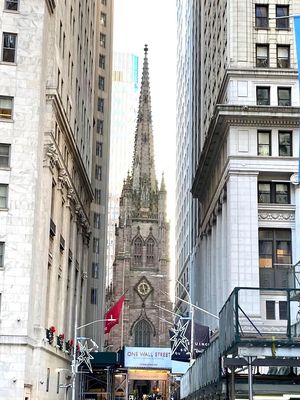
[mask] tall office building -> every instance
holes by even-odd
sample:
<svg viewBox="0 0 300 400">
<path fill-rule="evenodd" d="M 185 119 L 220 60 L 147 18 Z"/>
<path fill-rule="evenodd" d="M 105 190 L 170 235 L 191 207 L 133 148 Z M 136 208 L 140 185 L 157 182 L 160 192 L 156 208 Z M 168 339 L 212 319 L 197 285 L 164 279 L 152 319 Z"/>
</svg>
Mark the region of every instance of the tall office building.
<svg viewBox="0 0 300 400">
<path fill-rule="evenodd" d="M 51 0 L 5 0 L 0 3 L 2 39 L 0 90 L 0 307 L 0 397 L 19 400 L 65 399 L 67 389 L 70 385 L 72 340 L 74 336 L 74 324 L 81 325 L 91 316 L 94 297 L 88 292 L 91 287 L 101 288 L 105 278 L 96 287 L 90 283 L 92 266 L 89 256 L 89 246 L 97 249 L 96 232 L 98 226 L 93 203 L 95 181 L 102 175 L 106 179 L 107 161 L 103 159 L 103 167 L 98 159 L 96 138 L 101 132 L 94 131 L 94 121 L 98 121 L 103 134 L 103 148 L 108 147 L 110 58 L 110 28 L 105 31 L 103 20 L 110 26 L 111 2 L 67 0 L 62 2 Z M 99 74 L 100 53 L 107 69 Z M 105 84 L 105 90 L 95 84 L 95 74 L 107 80 L 99 79 L 99 85 Z M 95 96 L 98 109 L 94 110 Z"/>
<path fill-rule="evenodd" d="M 108 335 L 108 344 L 113 346 L 114 351 L 125 346 L 152 347 L 165 347 L 169 345 L 169 338 L 165 323 L 168 318 L 168 310 L 172 309 L 169 295 L 169 226 L 166 213 L 166 190 L 163 177 L 159 188 L 157 183 L 155 171 L 152 124 L 151 102 L 148 61 L 148 49 L 145 45 L 145 52 L 135 134 L 132 170 L 125 178 L 120 198 L 120 213 L 119 222 L 116 228 L 116 247 L 112 287 L 112 297 L 115 303 L 125 292 L 125 301 L 121 318 L 118 326 L 114 327 Z"/>
<path fill-rule="evenodd" d="M 189 254 L 180 259 L 181 252 L 177 252 L 177 264 L 184 270 L 187 258 L 192 267 L 190 284 L 193 303 L 204 309 L 196 312 L 196 319 L 209 326 L 214 333 L 209 347 L 198 359 L 182 381 L 182 397 L 194 396 L 197 391 L 199 398 L 226 396 L 232 398 L 264 394 L 267 399 L 288 398 L 298 392 L 289 374 L 296 365 L 292 359 L 294 348 L 298 346 L 297 335 L 299 330 L 297 315 L 299 294 L 295 287 L 293 267 L 300 259 L 300 238 L 299 214 L 300 204 L 299 185 L 294 185 L 299 153 L 299 89 L 293 25 L 293 19 L 288 16 L 300 14 L 299 2 L 292 0 L 283 2 L 272 0 L 262 2 L 229 0 L 220 2 L 211 0 L 206 2 L 178 1 L 178 94 L 178 147 L 178 220 L 177 225 L 185 226 L 183 207 L 191 213 L 191 225 L 185 232 L 191 242 L 186 241 L 183 228 L 177 231 L 177 241 L 182 248 L 190 243 Z M 183 180 L 185 168 L 180 156 L 186 151 L 191 168 L 187 190 L 191 190 L 194 199 L 190 208 L 183 204 Z M 273 393 L 265 387 L 266 382 L 271 384 Z M 182 137 L 186 129 L 187 141 Z M 259 362 L 254 362 L 255 357 L 261 358 Z M 285 346 L 284 352 L 276 350 Z M 188 78 L 182 83 L 183 75 Z M 279 382 L 278 375 L 284 376 Z M 189 150 L 186 143 L 191 143 Z"/>
<path fill-rule="evenodd" d="M 137 56 L 132 54 L 115 52 L 113 55 L 112 97 L 111 119 L 110 152 L 110 167 L 108 217 L 107 263 L 107 286 L 112 282 L 112 271 L 115 254 L 115 225 L 118 224 L 119 212 L 119 202 L 122 189 L 125 171 L 130 171 L 132 166 L 132 157 L 131 155 L 134 144 L 134 133 L 136 121 L 136 114 L 138 103 L 138 76 L 139 60 Z"/>
</svg>

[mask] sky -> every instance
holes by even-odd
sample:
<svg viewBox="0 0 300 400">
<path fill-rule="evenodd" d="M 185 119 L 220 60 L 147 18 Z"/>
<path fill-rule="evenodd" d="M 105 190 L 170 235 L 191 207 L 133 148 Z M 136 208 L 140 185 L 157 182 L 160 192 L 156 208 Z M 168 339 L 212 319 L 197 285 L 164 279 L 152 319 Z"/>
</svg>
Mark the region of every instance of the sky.
<svg viewBox="0 0 300 400">
<path fill-rule="evenodd" d="M 144 44 L 148 45 L 148 53 L 150 80 L 155 161 L 157 179 L 159 184 L 164 171 L 168 195 L 168 214 L 173 226 L 175 203 L 175 149 L 176 127 L 176 115 L 175 111 L 176 101 L 176 0 L 114 0 L 114 51 L 132 53 L 139 56 L 140 69 L 142 67 L 144 52 Z"/>
</svg>

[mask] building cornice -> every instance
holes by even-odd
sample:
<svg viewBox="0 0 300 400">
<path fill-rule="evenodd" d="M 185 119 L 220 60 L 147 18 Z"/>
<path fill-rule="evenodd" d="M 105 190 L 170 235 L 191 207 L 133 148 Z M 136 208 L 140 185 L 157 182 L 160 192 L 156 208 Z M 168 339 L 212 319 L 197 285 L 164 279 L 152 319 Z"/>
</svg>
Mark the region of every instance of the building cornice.
<svg viewBox="0 0 300 400">
<path fill-rule="evenodd" d="M 202 189 L 205 185 L 209 177 L 215 159 L 230 126 L 266 127 L 270 128 L 279 127 L 293 129 L 299 127 L 299 113 L 300 109 L 296 107 L 264 106 L 219 105 L 218 105 L 217 105 L 213 116 L 211 120 L 201 153 L 200 159 L 198 164 L 193 182 L 191 191 L 194 198 L 200 198 Z"/>
</svg>

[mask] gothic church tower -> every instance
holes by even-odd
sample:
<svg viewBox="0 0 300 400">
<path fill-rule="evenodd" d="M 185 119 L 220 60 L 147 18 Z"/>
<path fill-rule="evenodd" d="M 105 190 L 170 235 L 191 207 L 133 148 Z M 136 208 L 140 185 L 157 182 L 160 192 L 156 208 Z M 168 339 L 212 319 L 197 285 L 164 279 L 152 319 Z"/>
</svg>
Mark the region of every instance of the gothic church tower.
<svg viewBox="0 0 300 400">
<path fill-rule="evenodd" d="M 111 350 L 117 350 L 123 346 L 169 347 L 168 326 L 165 320 L 170 320 L 170 315 L 165 309 L 172 310 L 169 295 L 169 225 L 166 218 L 166 190 L 163 176 L 158 189 L 155 171 L 152 126 L 151 104 L 148 62 L 148 49 L 145 45 L 144 52 L 144 59 L 137 120 L 132 171 L 125 179 L 120 199 L 120 213 L 118 226 L 116 226 L 116 253 L 113 271 L 113 279 L 112 294 L 114 303 L 126 292 L 125 302 L 119 324 L 112 329 L 106 341 L 113 346 Z"/>
</svg>

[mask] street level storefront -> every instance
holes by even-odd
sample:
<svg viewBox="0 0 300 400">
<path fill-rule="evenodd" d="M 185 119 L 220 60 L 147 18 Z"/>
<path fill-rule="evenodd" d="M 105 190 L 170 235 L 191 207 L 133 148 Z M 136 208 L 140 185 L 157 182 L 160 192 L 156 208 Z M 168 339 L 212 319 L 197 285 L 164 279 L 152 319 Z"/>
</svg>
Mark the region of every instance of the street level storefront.
<svg viewBox="0 0 300 400">
<path fill-rule="evenodd" d="M 177 387 L 178 377 L 182 375 L 187 369 L 187 363 L 179 363 L 171 360 L 171 348 L 134 347 L 125 347 L 117 353 L 111 352 L 104 352 L 92 353 L 93 358 L 91 361 L 92 373 L 84 365 L 79 372 L 80 399 L 91 400 L 166 400 L 173 397 L 173 391 Z"/>
</svg>

